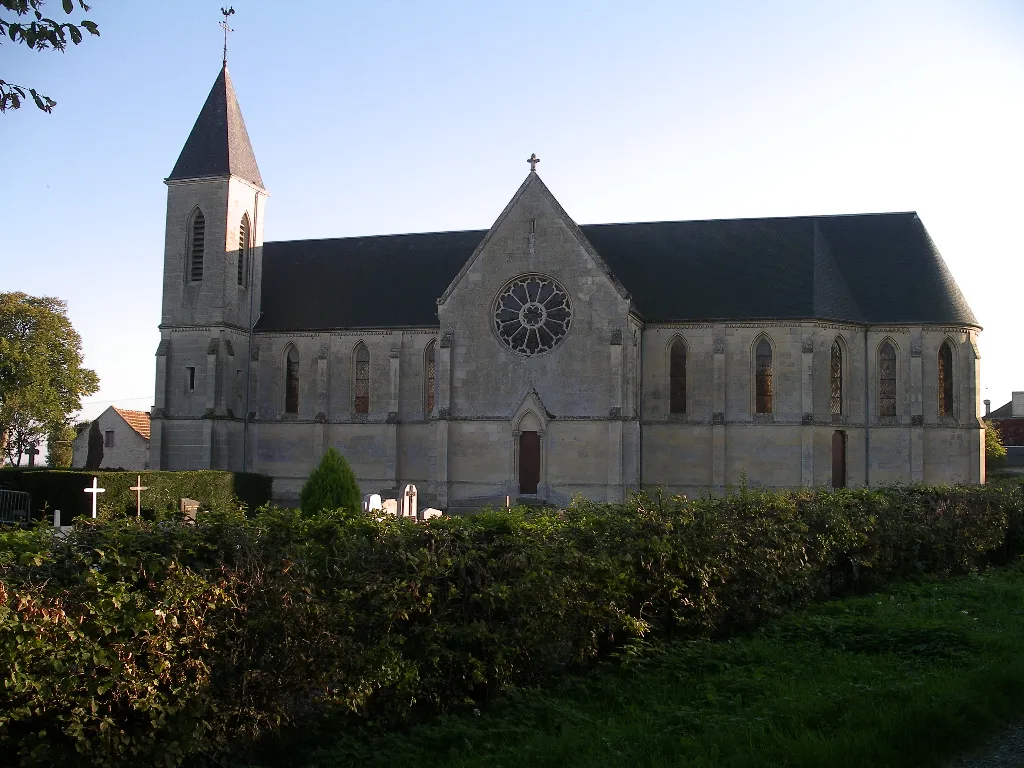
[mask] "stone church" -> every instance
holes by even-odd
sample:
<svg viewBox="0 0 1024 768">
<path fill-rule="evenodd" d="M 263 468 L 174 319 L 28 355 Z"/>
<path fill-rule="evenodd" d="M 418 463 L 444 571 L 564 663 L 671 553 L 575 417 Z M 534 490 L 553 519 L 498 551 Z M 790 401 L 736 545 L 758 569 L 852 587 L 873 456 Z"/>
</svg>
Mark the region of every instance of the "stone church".
<svg viewBox="0 0 1024 768">
<path fill-rule="evenodd" d="M 226 67 L 219 74 L 169 177 L 161 319 L 151 431 L 151 465 L 164 470 L 219 468 L 269 474 L 278 499 L 291 500 L 330 445 L 347 457 L 365 493 L 391 493 L 414 482 L 425 503 L 452 510 L 521 496 L 561 504 L 578 494 L 598 500 L 620 500 L 631 489 L 652 485 L 691 495 L 741 484 L 779 487 L 984 482 L 984 433 L 979 417 L 978 323 L 919 217 L 913 212 L 781 218 L 577 225 L 537 174 L 535 157 L 522 184 L 487 230 L 275 242 L 263 242 L 267 194 Z M 399 281 L 418 288 L 397 301 L 380 288 Z"/>
</svg>

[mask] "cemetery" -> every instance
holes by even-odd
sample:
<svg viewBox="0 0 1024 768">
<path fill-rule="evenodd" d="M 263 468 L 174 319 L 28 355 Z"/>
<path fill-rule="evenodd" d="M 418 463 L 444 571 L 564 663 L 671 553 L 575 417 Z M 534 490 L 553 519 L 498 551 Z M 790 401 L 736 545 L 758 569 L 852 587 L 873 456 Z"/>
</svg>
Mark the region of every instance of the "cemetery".
<svg viewBox="0 0 1024 768">
<path fill-rule="evenodd" d="M 526 720 L 557 704 L 542 692 L 613 683 L 635 660 L 676 658 L 697 642 L 712 659 L 726 638 L 744 638 L 785 622 L 805 605 L 813 614 L 903 583 L 968 574 L 1016 562 L 1024 548 L 1024 488 L 1014 483 L 975 486 L 783 491 L 737 488 L 724 496 L 689 498 L 651 490 L 618 505 L 578 499 L 562 508 L 507 506 L 451 517 L 421 506 L 412 483 L 395 499 L 361 493 L 344 458 L 331 450 L 303 488 L 299 509 L 246 505 L 229 487 L 260 488 L 258 480 L 224 473 L 21 472 L 21 484 L 38 495 L 47 474 L 64 490 L 75 487 L 86 510 L 54 535 L 51 520 L 0 529 L 0 654 L 15 663 L 4 683 L 11 704 L 0 711 L 0 749 L 23 765 L 200 765 L 212 755 L 223 764 L 293 764 L 294 753 L 322 749 L 346 766 L 369 748 L 385 766 L 411 748 L 428 764 L 448 764 L 416 739 L 448 738 L 441 715 L 469 718 L 482 711 L 491 727 L 507 728 L 501 709 L 517 691 L 535 690 Z M 944 636 L 913 628 L 885 629 L 882 643 L 944 648 Z M 860 618 L 845 631 L 861 633 Z"/>
</svg>

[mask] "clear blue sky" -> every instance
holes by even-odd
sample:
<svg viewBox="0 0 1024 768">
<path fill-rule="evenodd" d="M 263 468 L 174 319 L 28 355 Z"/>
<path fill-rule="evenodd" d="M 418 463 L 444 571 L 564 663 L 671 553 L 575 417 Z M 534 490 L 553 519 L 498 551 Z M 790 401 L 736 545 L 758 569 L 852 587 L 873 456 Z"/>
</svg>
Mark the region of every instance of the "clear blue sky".
<svg viewBox="0 0 1024 768">
<path fill-rule="evenodd" d="M 1024 257 L 1019 231 L 1024 217 L 1024 4 L 1019 0 L 804 2 L 445 2 L 289 3 L 234 0 L 229 65 L 259 164 L 270 194 L 264 234 L 270 240 L 489 227 L 529 170 L 524 159 L 536 151 L 544 180 L 577 222 L 587 223 L 917 210 L 982 324 L 983 391 L 996 408 L 1024 385 L 1021 339 Z M 0 79 L 34 85 L 59 102 L 52 116 L 30 107 L 1 116 L 3 237 L 0 241 L 0 289 L 63 297 L 103 386 L 83 410 L 91 418 L 110 404 L 146 410 L 152 403 L 159 316 L 167 177 L 217 74 L 221 58 L 220 0 L 156 2 L 91 1 L 102 34 L 61 55 L 0 44 Z"/>
</svg>

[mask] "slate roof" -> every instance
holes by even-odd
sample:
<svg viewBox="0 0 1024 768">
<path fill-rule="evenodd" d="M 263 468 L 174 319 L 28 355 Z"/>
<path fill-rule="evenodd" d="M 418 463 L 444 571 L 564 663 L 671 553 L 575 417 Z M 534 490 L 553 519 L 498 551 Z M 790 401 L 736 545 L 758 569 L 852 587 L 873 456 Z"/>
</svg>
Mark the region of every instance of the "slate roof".
<svg viewBox="0 0 1024 768">
<path fill-rule="evenodd" d="M 125 420 L 131 428 L 146 440 L 150 440 L 150 414 L 147 412 L 122 409 L 113 406 L 113 410 Z"/>
<path fill-rule="evenodd" d="M 226 65 L 222 68 L 194 125 L 168 180 L 190 179 L 232 174 L 262 187 L 263 183 Z"/>
<path fill-rule="evenodd" d="M 1012 412 L 1012 400 L 997 409 L 992 410 L 986 418 L 999 419 L 1009 419 L 1013 417 Z"/>
<path fill-rule="evenodd" d="M 630 294 L 636 310 L 650 322 L 782 319 L 826 319 L 862 323 L 913 323 L 979 325 L 916 212 L 835 216 L 585 225 L 579 228 Z M 258 331 L 437 326 L 436 299 L 441 296 L 487 232 L 469 231 L 265 243 L 263 260 L 262 315 Z"/>
</svg>

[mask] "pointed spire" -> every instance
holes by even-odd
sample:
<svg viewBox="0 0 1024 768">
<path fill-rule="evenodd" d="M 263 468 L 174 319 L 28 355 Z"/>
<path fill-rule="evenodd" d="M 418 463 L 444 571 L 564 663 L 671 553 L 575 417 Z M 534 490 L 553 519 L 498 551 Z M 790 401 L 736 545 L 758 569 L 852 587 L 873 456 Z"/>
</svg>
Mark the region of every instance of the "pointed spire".
<svg viewBox="0 0 1024 768">
<path fill-rule="evenodd" d="M 253 183 L 262 188 L 263 183 L 226 65 L 224 65 L 212 88 L 195 124 L 168 179 L 174 180 L 233 175 Z"/>
</svg>

